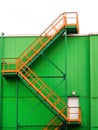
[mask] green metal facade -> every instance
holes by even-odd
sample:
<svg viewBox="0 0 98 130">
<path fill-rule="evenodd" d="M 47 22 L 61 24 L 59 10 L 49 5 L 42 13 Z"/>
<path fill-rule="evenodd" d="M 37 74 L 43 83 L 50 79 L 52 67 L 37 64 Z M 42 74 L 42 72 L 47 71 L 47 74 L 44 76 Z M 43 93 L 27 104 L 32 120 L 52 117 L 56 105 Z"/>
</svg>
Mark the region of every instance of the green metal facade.
<svg viewBox="0 0 98 130">
<path fill-rule="evenodd" d="M 79 96 L 80 105 L 81 109 L 82 117 L 82 121 L 81 125 L 67 125 L 61 130 L 98 130 L 98 111 L 97 113 L 98 105 L 98 79 L 97 81 L 98 73 L 98 35 L 83 35 L 85 36 L 77 35 L 70 36 L 61 36 L 29 67 L 50 87 L 67 103 L 67 97 L 72 95 L 72 91 L 76 91 L 76 96 Z M 43 103 L 45 102 L 41 99 L 40 101 L 34 93 L 29 90 L 17 76 L 9 77 L 7 78 L 3 77 L 1 71 L 0 72 L 0 129 L 3 130 L 41 130 L 51 119 L 54 115 Z M 0 58 L 8 58 L 17 58 L 32 42 L 37 36 L 0 36 Z M 2 69 L 2 63 L 1 59 L 0 60 L 0 71 Z"/>
</svg>

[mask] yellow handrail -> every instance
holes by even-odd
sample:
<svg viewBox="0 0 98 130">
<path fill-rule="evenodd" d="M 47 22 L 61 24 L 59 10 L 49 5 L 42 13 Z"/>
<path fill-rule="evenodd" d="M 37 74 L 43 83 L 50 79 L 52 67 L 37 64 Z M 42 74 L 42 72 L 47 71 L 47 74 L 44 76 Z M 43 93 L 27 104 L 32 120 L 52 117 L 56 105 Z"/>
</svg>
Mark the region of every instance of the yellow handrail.
<svg viewBox="0 0 98 130">
<path fill-rule="evenodd" d="M 65 102 L 42 81 L 27 65 L 29 61 L 30 61 L 46 46 L 52 38 L 54 38 L 64 27 L 69 26 L 75 26 L 78 32 L 79 32 L 78 16 L 77 12 L 67 12 L 62 14 L 53 21 L 47 29 L 45 29 L 45 31 L 31 43 L 31 45 L 27 48 L 26 49 L 18 58 L 6 58 L 2 59 L 2 72 L 4 76 L 4 73 L 15 72 L 21 75 L 28 83 L 31 86 L 36 90 L 36 92 L 40 94 L 43 98 L 45 100 L 50 104 L 50 106 L 56 110 L 60 116 L 62 116 L 68 123 L 73 122 L 78 122 L 80 125 L 81 121 L 81 111 L 79 107 L 77 113 L 71 113 L 68 106 L 66 106 Z M 70 118 L 70 114 L 78 114 L 78 118 L 76 119 L 72 119 Z M 51 120 L 49 124 L 54 123 L 56 123 L 56 119 L 59 117 L 56 117 Z M 24 63 L 22 60 L 23 60 L 24 57 L 26 59 Z M 35 86 L 36 84 L 39 85 L 39 88 L 38 88 Z M 29 58 L 30 51 L 31 52 L 33 52 L 32 55 L 31 54 Z M 53 103 L 52 102 L 50 99 L 50 97 L 52 97 Z M 64 124 L 63 123 L 61 120 L 60 125 Z M 54 129 L 57 130 L 58 130 L 59 126 Z M 35 76 L 35 80 L 32 76 L 32 75 Z M 53 94 L 56 98 L 56 99 L 52 96 Z M 67 111 L 67 115 L 65 115 L 65 112 Z M 45 94 L 42 92 L 44 89 Z M 39 46 L 37 49 L 35 48 L 38 46 Z M 30 77 L 32 81 L 29 80 Z M 41 83 L 41 84 L 38 82 L 39 80 Z M 74 22 L 71 21 L 75 20 L 74 21 Z M 68 107 L 68 112 L 67 109 Z M 27 68 L 27 72 L 26 70 Z M 72 22 L 69 22 L 70 21 Z"/>
<path fill-rule="evenodd" d="M 49 42 L 63 27 L 69 26 L 73 25 L 76 26 L 76 27 L 79 32 L 78 16 L 77 12 L 65 12 L 63 13 L 59 16 L 50 24 L 48 28 L 46 28 L 44 32 L 32 42 L 30 46 L 29 45 L 23 53 L 21 53 L 21 54 L 17 59 L 17 61 L 15 61 L 16 65 L 16 69 L 19 69 L 20 65 L 19 65 L 21 60 L 23 59 L 21 58 L 25 58 L 26 60 L 24 65 L 25 65 L 35 57 Z M 3 60 L 3 71 L 4 73 L 4 69 L 5 61 L 8 65 L 8 67 L 11 72 L 10 67 L 11 65 L 15 63 L 13 61 L 10 57 L 10 61 L 11 59 L 12 61 L 8 63 L 7 61 L 9 60 L 6 58 L 4 59 Z M 31 53 L 29 52 L 35 52 L 29 57 L 27 54 Z M 37 50 L 35 49 L 37 45 L 41 45 L 40 46 Z M 41 41 L 45 38 L 46 38 L 46 41 L 45 42 Z M 71 20 L 71 22 L 68 21 Z M 72 21 L 75 20 L 74 22 Z M 21 68 L 23 67 L 22 65 Z"/>
</svg>

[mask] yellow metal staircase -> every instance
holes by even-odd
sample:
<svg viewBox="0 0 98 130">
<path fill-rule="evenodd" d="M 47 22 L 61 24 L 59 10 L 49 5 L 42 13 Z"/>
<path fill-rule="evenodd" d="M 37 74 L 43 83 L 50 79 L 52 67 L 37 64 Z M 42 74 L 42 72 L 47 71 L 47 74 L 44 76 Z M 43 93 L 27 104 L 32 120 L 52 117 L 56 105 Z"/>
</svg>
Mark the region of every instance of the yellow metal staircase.
<svg viewBox="0 0 98 130">
<path fill-rule="evenodd" d="M 79 125 L 81 122 L 81 113 L 79 108 L 79 110 L 77 114 L 78 114 L 78 118 L 76 119 L 71 120 L 69 116 L 67 115 L 69 114 L 68 111 L 69 108 L 61 98 L 47 85 L 32 71 L 29 67 L 25 65 L 25 68 L 20 69 L 22 70 L 17 70 L 17 73 L 21 79 L 23 79 L 27 82 L 29 86 L 33 88 L 36 92 L 37 93 L 49 104 L 52 109 L 54 109 L 57 115 L 57 116 L 54 117 L 43 130 L 51 130 L 53 127 L 53 130 L 58 130 L 60 127 L 60 126 L 64 124 L 63 122 L 65 121 L 69 123 L 73 122 L 77 122 Z M 25 63 L 21 61 L 21 64 L 23 64 Z M 4 70 L 2 71 L 3 73 L 4 75 Z M 75 114 L 77 113 L 72 113 Z M 55 126 L 55 129 L 54 128 Z"/>
<path fill-rule="evenodd" d="M 25 80 L 29 85 L 30 86 L 46 101 L 51 107 L 52 108 L 56 111 L 58 115 L 59 115 L 64 119 L 62 120 L 67 120 L 67 118 L 65 114 L 67 107 L 65 103 L 55 92 L 40 79 L 28 66 L 24 66 L 26 67 L 20 71 L 19 69 L 18 73 L 24 80 L 25 78 Z"/>
<path fill-rule="evenodd" d="M 7 71 L 5 72 L 12 72 L 12 69 L 14 73 L 17 69 L 20 70 L 26 65 L 28 65 L 28 66 L 32 64 L 32 62 L 34 62 L 48 47 L 61 35 L 65 32 L 65 28 L 68 34 L 71 33 L 78 33 L 79 31 L 78 19 L 78 15 L 77 12 L 67 12 L 62 14 L 54 20 L 48 28 L 39 36 L 30 44 L 30 47 L 29 45 L 20 56 L 16 59 L 11 59 L 13 58 L 7 59 L 8 58 L 3 59 L 3 69 Z M 21 61 L 25 63 L 23 64 L 21 64 Z M 8 68 L 10 69 L 7 69 Z"/>
<path fill-rule="evenodd" d="M 67 33 L 78 33 L 79 30 L 78 25 L 78 17 L 77 13 L 73 12 L 69 13 L 68 11 L 68 13 L 64 13 L 59 16 L 41 35 L 20 55 L 17 59 L 8 59 L 10 58 L 3 59 L 2 66 L 2 75 L 14 73 L 18 74 L 21 79 L 25 80 L 26 83 L 43 98 L 50 107 L 55 111 L 55 115 L 56 115 L 48 124 L 43 130 L 58 130 L 64 123 L 65 122 L 71 123 L 72 122 L 77 122 L 79 125 L 81 122 L 81 113 L 79 108 L 78 114 L 78 118 L 74 120 L 75 119 L 71 120 L 69 116 L 70 115 L 68 112 L 69 108 L 68 107 L 62 99 L 47 85 L 34 73 L 34 71 L 29 68 L 30 65 L 54 42 L 60 35 L 64 33 L 65 29 L 67 30 Z"/>
<path fill-rule="evenodd" d="M 78 15 L 77 12 L 67 12 L 62 14 L 54 20 L 48 28 L 39 36 L 34 40 L 28 48 L 26 48 L 26 49 L 17 59 L 13 58 L 4 58 L 3 61 L 3 70 L 5 70 L 5 74 L 7 72 L 12 72 L 12 71 L 16 73 L 17 69 L 22 69 L 25 65 L 29 65 L 28 66 L 32 64 L 32 62 L 38 58 L 53 42 L 61 35 L 65 32 L 65 28 L 68 34 L 71 33 L 78 33 L 79 31 L 78 19 Z M 25 63 L 23 64 L 21 64 L 21 61 Z"/>
<path fill-rule="evenodd" d="M 81 112 L 80 108 L 78 108 L 78 112 L 77 113 L 75 112 L 71 113 L 73 112 L 68 111 L 68 110 L 71 108 L 67 106 L 67 113 L 66 112 L 67 116 L 67 120 L 66 124 L 70 124 L 74 122 L 75 123 L 76 123 L 80 124 L 81 122 Z M 50 123 L 46 124 L 48 125 L 44 127 L 43 130 L 59 130 L 59 129 L 63 124 L 64 126 L 64 122 L 57 116 L 54 116 L 56 117 L 52 117 L 54 118 L 48 122 Z M 78 115 L 78 118 L 76 119 L 72 119 L 71 120 L 70 115 L 75 115 L 73 114 Z"/>
<path fill-rule="evenodd" d="M 59 130 L 59 129 L 63 124 L 62 120 L 61 120 L 56 116 L 47 124 L 48 125 L 44 127 L 43 130 Z"/>
<path fill-rule="evenodd" d="M 29 66 L 35 59 L 36 61 L 37 56 L 38 58 L 40 54 L 41 55 L 45 50 L 46 49 L 62 34 L 65 32 L 65 28 L 67 31 L 67 33 L 77 33 L 79 32 L 78 21 L 78 14 L 75 12 L 67 13 L 69 12 L 61 14 L 54 22 L 53 20 L 53 22 L 40 36 L 35 39 L 35 41 L 33 41 L 31 45 L 27 48 L 26 49 L 18 58 L 18 68 L 20 69 L 24 67 L 24 66 L 28 64 Z M 20 63 L 21 59 L 24 63 L 22 66 Z"/>
</svg>

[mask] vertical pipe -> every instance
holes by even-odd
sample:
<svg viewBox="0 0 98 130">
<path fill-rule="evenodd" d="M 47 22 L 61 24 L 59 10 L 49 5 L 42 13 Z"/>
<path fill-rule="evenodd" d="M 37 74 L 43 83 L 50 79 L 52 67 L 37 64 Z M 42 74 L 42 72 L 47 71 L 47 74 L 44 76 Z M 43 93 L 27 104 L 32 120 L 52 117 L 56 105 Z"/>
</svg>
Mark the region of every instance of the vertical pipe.
<svg viewBox="0 0 98 130">
<path fill-rule="evenodd" d="M 65 102 L 67 103 L 67 30 L 65 29 L 65 33 L 64 32 L 65 60 L 64 61 L 65 61 Z M 67 126 L 65 122 L 65 125 L 64 128 L 65 130 L 67 130 Z M 67 112 L 66 112 L 66 116 L 67 116 Z M 66 129 L 65 129 L 66 128 Z"/>
<path fill-rule="evenodd" d="M 92 49 L 91 36 L 89 36 L 90 38 L 89 37 L 90 49 L 90 55 L 89 53 L 90 57 L 90 130 L 92 130 L 92 66 L 93 68 L 92 63 Z M 94 57 L 93 56 L 93 58 L 94 58 Z"/>
<path fill-rule="evenodd" d="M 2 74 L 0 70 L 0 73 L 0 130 L 2 130 L 2 87 L 3 83 Z M 4 43 L 3 45 L 4 41 L 3 37 L 4 33 L 2 33 L 2 35 L 0 39 L 0 69 L 1 71 L 2 69 L 2 62 L 1 58 L 3 58 L 4 54 Z"/>
<path fill-rule="evenodd" d="M 66 81 L 67 75 L 67 30 L 65 28 L 64 41 L 65 45 L 64 43 L 65 51 L 65 61 L 64 59 L 65 63 L 65 77 L 64 75 L 65 81 L 65 101 L 67 101 L 67 79 Z"/>
<path fill-rule="evenodd" d="M 18 130 L 18 77 L 16 75 L 15 79 L 16 77 L 16 130 Z"/>
</svg>

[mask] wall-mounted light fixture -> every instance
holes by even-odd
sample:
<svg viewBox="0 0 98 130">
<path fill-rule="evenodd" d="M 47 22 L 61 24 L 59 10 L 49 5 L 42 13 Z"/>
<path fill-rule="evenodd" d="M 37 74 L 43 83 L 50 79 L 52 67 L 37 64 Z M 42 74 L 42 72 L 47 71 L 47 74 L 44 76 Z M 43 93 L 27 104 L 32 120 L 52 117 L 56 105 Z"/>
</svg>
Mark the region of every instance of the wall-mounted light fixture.
<svg viewBox="0 0 98 130">
<path fill-rule="evenodd" d="M 76 92 L 74 91 L 72 91 L 72 95 L 75 96 L 76 94 Z"/>
</svg>

